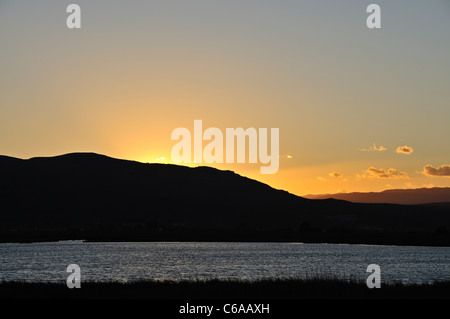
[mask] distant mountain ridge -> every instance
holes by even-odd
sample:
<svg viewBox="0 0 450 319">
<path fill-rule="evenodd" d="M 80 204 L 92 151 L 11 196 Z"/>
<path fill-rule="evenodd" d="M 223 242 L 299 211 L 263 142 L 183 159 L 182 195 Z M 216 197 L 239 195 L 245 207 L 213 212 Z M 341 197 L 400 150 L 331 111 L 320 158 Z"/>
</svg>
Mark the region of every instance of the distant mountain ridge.
<svg viewBox="0 0 450 319">
<path fill-rule="evenodd" d="M 312 199 L 325 199 L 330 198 L 349 201 L 359 203 L 387 203 L 411 205 L 437 203 L 450 203 L 450 187 L 436 187 L 432 188 L 402 189 L 393 189 L 380 192 L 362 192 L 342 193 L 330 194 L 308 195 L 304 196 L 305 198 Z"/>
</svg>

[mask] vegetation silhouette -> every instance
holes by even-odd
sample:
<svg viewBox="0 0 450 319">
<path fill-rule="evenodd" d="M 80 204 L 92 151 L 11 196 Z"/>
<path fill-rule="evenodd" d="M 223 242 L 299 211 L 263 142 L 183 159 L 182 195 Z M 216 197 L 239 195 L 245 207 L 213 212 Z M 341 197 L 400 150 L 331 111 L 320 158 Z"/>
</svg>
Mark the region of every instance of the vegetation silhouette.
<svg viewBox="0 0 450 319">
<path fill-rule="evenodd" d="M 247 300 L 258 299 L 271 300 L 320 299 L 450 299 L 450 282 L 438 282 L 422 284 L 382 283 L 380 289 L 369 289 L 365 282 L 320 276 L 313 278 L 294 278 L 262 279 L 253 281 L 239 280 L 222 280 L 216 279 L 204 280 L 158 281 L 147 280 L 123 283 L 117 282 L 83 282 L 80 289 L 68 289 L 65 283 L 0 282 L 0 299 L 141 299 L 164 300 L 170 299 L 181 300 L 210 299 Z"/>
</svg>

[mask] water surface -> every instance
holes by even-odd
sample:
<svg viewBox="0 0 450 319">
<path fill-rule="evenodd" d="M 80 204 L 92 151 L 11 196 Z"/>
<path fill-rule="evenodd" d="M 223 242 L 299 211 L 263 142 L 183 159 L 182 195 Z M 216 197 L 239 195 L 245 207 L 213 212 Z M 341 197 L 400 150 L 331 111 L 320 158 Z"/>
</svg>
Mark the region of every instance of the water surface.
<svg viewBox="0 0 450 319">
<path fill-rule="evenodd" d="M 187 243 L 176 242 L 116 243 L 89 243 L 78 241 L 22 244 L 0 244 L 0 281 L 64 282 L 69 274 L 65 271 L 70 263 L 80 265 L 82 281 L 116 281 L 125 282 L 139 280 L 221 279 L 238 279 L 253 280 L 267 278 L 285 278 L 294 277 L 307 278 L 317 276 L 331 276 L 346 279 L 365 280 L 369 274 L 366 270 L 369 264 L 378 264 L 381 268 L 381 282 L 421 283 L 439 280 L 450 280 L 450 247 L 429 247 L 317 244 L 273 243 Z"/>
</svg>

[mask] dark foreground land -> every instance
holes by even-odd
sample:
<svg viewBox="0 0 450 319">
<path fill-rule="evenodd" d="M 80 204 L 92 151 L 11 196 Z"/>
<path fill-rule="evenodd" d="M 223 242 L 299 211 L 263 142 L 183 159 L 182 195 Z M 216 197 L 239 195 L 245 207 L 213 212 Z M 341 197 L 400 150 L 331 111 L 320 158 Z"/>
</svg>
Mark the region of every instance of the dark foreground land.
<svg viewBox="0 0 450 319">
<path fill-rule="evenodd" d="M 40 283 L 6 282 L 0 283 L 0 299 L 7 299 L 143 299 L 161 300 L 173 299 L 179 300 L 230 299 L 237 300 L 241 299 L 250 300 L 254 299 L 267 300 L 324 299 L 441 299 L 450 299 L 450 282 L 438 282 L 431 284 L 415 284 L 407 285 L 398 283 L 392 284 L 381 284 L 381 288 L 368 288 L 365 282 L 350 282 L 338 279 L 267 279 L 269 280 L 249 281 L 234 280 L 230 281 L 223 280 L 189 281 L 144 281 L 128 283 L 106 282 L 108 283 L 90 282 L 82 283 L 80 289 L 69 289 L 65 283 Z"/>
</svg>

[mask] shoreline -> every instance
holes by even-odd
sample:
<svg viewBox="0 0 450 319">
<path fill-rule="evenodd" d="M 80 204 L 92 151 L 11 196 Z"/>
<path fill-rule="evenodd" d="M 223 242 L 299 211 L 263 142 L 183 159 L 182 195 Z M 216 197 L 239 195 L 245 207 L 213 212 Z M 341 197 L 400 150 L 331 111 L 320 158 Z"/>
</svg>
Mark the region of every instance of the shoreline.
<svg viewBox="0 0 450 319">
<path fill-rule="evenodd" d="M 320 244 L 376 245 L 405 246 L 450 247 L 450 234 L 418 233 L 346 232 L 326 233 L 320 232 L 302 233 L 279 230 L 275 231 L 260 231 L 256 230 L 240 231 L 208 230 L 195 230 L 157 231 L 151 232 L 124 230 L 93 230 L 60 230 L 38 231 L 31 230 L 21 231 L 0 231 L 0 243 L 33 243 L 67 241 L 102 242 L 243 242 L 247 243 L 256 242 L 291 243 Z"/>
<path fill-rule="evenodd" d="M 383 246 L 406 247 L 431 247 L 450 248 L 450 245 L 410 244 L 381 243 L 376 243 L 354 242 L 350 243 L 346 242 L 309 242 L 287 241 L 237 241 L 239 240 L 231 241 L 198 240 L 189 241 L 189 240 L 184 241 L 180 240 L 154 240 L 150 241 L 130 240 L 95 240 L 73 239 L 56 239 L 54 240 L 19 241 L 10 241 L 0 242 L 0 244 L 27 244 L 50 243 L 78 242 L 83 243 L 277 243 L 296 244 L 337 245 L 369 246 Z"/>
</svg>

